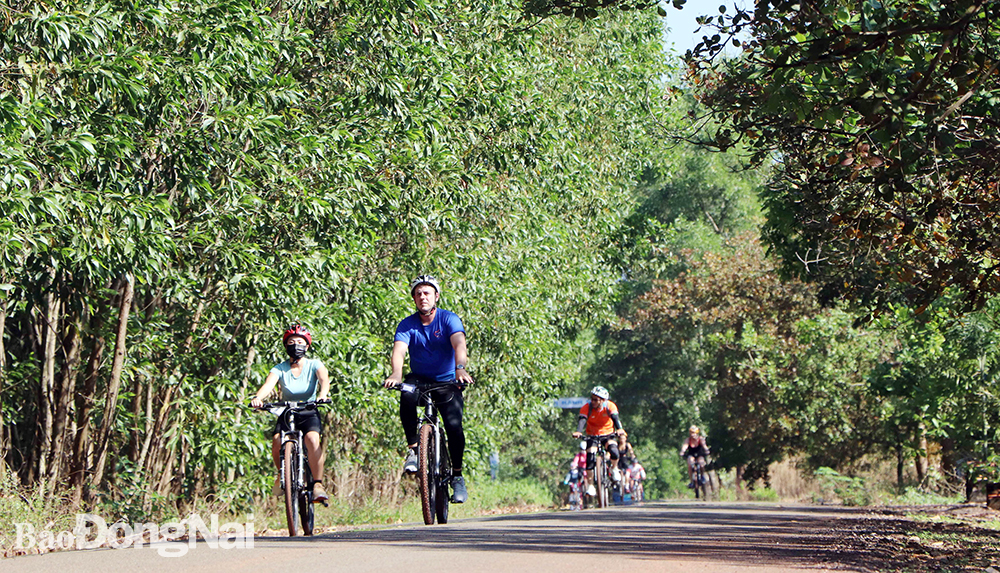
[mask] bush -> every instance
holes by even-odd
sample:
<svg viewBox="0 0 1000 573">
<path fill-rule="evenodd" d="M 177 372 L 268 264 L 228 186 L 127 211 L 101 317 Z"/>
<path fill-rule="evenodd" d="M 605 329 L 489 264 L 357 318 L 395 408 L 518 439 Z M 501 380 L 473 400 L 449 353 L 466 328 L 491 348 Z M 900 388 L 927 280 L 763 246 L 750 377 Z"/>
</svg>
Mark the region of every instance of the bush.
<svg viewBox="0 0 1000 573">
<path fill-rule="evenodd" d="M 866 482 L 863 478 L 844 476 L 829 467 L 821 467 L 815 471 L 814 475 L 820 484 L 821 498 L 813 500 L 818 503 L 827 503 L 834 499 L 839 499 L 844 506 L 864 506 L 872 504 L 873 496 Z"/>
</svg>

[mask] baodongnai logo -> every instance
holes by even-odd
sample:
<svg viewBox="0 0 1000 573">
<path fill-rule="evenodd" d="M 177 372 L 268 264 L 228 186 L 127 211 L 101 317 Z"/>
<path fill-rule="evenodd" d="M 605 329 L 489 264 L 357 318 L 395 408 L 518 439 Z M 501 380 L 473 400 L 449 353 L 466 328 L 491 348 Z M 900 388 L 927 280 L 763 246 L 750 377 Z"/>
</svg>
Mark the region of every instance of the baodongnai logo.
<svg viewBox="0 0 1000 573">
<path fill-rule="evenodd" d="M 75 526 L 72 531 L 55 532 L 47 529 L 38 531 L 31 523 L 15 523 L 16 533 L 15 549 L 28 550 L 35 548 L 46 550 L 71 549 L 90 549 L 107 546 L 115 549 L 155 547 L 160 556 L 169 557 L 183 556 L 201 540 L 211 549 L 244 549 L 253 548 L 254 522 L 251 514 L 245 523 L 230 522 L 220 525 L 218 515 L 212 514 L 207 525 L 199 514 L 192 514 L 180 521 L 160 524 L 153 522 L 129 524 L 121 521 L 109 525 L 102 517 L 92 514 L 77 514 Z"/>
</svg>

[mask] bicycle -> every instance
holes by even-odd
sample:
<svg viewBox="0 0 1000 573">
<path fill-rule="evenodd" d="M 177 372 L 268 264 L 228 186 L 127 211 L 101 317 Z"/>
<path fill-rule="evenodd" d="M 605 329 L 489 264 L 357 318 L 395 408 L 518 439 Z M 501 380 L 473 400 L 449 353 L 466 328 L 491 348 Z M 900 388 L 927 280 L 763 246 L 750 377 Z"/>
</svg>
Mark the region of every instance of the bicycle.
<svg viewBox="0 0 1000 573">
<path fill-rule="evenodd" d="M 432 395 L 434 391 L 443 389 L 453 385 L 464 386 L 454 381 L 445 382 L 423 382 L 413 383 L 403 382 L 391 388 L 403 392 L 418 392 L 418 404 L 423 404 L 424 408 L 418 435 L 418 466 L 417 479 L 421 497 L 421 508 L 425 525 L 433 525 L 436 521 L 441 524 L 447 524 L 450 500 L 449 489 L 452 478 L 452 469 L 447 447 L 447 441 L 444 428 L 438 421 L 437 409 Z"/>
<path fill-rule="evenodd" d="M 640 503 L 644 501 L 644 488 L 642 484 L 642 480 L 634 480 L 634 483 L 632 491 L 633 501 L 636 503 Z"/>
<path fill-rule="evenodd" d="M 707 500 L 709 494 L 707 490 L 715 488 L 711 486 L 709 477 L 705 472 L 705 464 L 699 463 L 697 457 L 693 456 L 688 456 L 688 458 L 694 458 L 693 463 L 694 470 L 693 474 L 694 482 L 694 488 L 696 499 Z"/>
<path fill-rule="evenodd" d="M 609 439 L 615 439 L 614 433 L 609 435 L 597 436 L 586 435 L 584 438 L 587 442 L 587 450 L 589 451 L 594 443 L 597 445 L 597 452 L 595 452 L 595 466 L 592 473 L 593 479 L 593 484 L 596 491 L 596 503 L 598 507 L 603 508 L 610 506 L 612 495 L 612 490 L 614 483 L 609 455 L 604 446 L 605 442 Z"/>
<path fill-rule="evenodd" d="M 583 483 L 583 477 L 579 469 L 573 469 L 565 482 L 569 487 L 568 503 L 570 510 L 580 510 L 583 505 L 584 490 Z"/>
<path fill-rule="evenodd" d="M 289 428 L 282 432 L 279 454 L 280 465 L 279 480 L 284 497 L 287 523 L 290 537 L 297 537 L 299 522 L 304 536 L 312 535 L 314 528 L 314 513 L 312 493 L 313 477 L 308 462 L 307 451 L 304 444 L 304 435 L 296 426 L 296 413 L 315 409 L 320 405 L 328 404 L 332 402 L 328 399 L 321 401 L 286 401 L 262 404 L 258 410 L 270 412 L 279 418 L 279 427 Z M 323 505 L 328 507 L 328 502 L 322 501 Z"/>
</svg>

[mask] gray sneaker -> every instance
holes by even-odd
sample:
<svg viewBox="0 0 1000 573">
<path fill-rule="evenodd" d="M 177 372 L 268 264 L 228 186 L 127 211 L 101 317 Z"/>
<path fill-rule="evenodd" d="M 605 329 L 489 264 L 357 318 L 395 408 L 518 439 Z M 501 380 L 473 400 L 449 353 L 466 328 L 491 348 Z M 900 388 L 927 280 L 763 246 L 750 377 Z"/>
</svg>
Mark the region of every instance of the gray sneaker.
<svg viewBox="0 0 1000 573">
<path fill-rule="evenodd" d="M 456 476 L 452 478 L 453 497 L 451 501 L 454 503 L 460 504 L 467 501 L 468 495 L 463 476 Z"/>
<path fill-rule="evenodd" d="M 403 472 L 406 473 L 416 473 L 418 470 L 418 460 L 416 452 L 414 449 L 409 449 L 404 463 Z"/>
</svg>

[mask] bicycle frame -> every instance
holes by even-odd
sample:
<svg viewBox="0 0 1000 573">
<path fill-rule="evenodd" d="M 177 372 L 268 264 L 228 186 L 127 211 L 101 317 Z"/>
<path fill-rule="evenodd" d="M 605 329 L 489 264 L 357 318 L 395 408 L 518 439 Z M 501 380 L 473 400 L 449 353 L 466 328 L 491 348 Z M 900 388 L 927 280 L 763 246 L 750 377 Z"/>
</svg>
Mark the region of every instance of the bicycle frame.
<svg viewBox="0 0 1000 573">
<path fill-rule="evenodd" d="M 432 458 L 435 468 L 440 468 L 442 457 L 442 447 L 444 432 L 438 421 L 437 411 L 432 394 L 433 390 L 441 389 L 453 384 L 452 382 L 429 385 L 425 384 L 419 385 L 408 383 L 402 383 L 398 388 L 402 393 L 418 392 L 418 404 L 423 406 L 423 412 L 420 418 L 419 427 L 428 426 L 433 428 L 435 438 L 435 447 Z"/>
<path fill-rule="evenodd" d="M 284 464 L 285 450 L 285 444 L 290 442 L 295 444 L 297 452 L 296 489 L 301 491 L 308 487 L 307 474 L 312 474 L 308 464 L 308 455 L 305 446 L 303 433 L 296 428 L 296 416 L 283 413 L 286 417 L 289 430 L 282 432 L 279 451 L 279 460 Z M 282 488 L 285 486 L 284 479 L 284 472 L 281 472 L 280 480 Z M 293 406 L 288 408 L 287 412 L 292 413 L 294 412 Z"/>
</svg>

